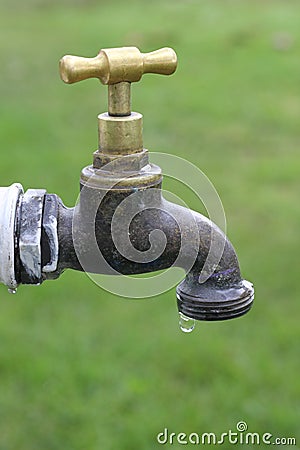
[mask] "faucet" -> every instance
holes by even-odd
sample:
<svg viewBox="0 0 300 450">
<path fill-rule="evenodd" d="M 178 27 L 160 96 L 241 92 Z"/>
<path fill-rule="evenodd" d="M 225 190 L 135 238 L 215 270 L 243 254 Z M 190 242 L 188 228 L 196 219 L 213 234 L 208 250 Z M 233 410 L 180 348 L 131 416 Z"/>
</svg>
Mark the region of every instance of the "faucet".
<svg viewBox="0 0 300 450">
<path fill-rule="evenodd" d="M 142 124 L 142 114 L 131 111 L 130 85 L 140 80 L 145 73 L 169 75 L 175 72 L 177 65 L 177 56 L 173 49 L 167 47 L 144 55 L 135 47 L 102 49 L 96 57 L 89 58 L 67 55 L 60 60 L 60 74 L 63 81 L 69 84 L 95 77 L 108 87 L 108 112 L 98 115 L 99 147 L 93 154 L 93 164 L 86 167 L 81 171 L 79 200 L 74 208 L 67 208 L 57 195 L 48 193 L 43 189 L 29 189 L 25 193 L 20 183 L 0 188 L 0 282 L 6 285 L 12 294 L 20 284 L 40 285 L 43 281 L 56 279 L 67 269 L 89 272 L 97 274 L 128 275 L 147 273 L 176 266 L 185 269 L 186 276 L 176 289 L 178 310 L 186 318 L 211 321 L 234 318 L 247 313 L 253 304 L 254 292 L 252 284 L 242 278 L 235 250 L 223 232 L 209 219 L 194 211 L 166 200 L 162 194 L 162 171 L 158 166 L 149 162 L 148 150 L 143 147 Z M 131 224 L 124 223 L 129 216 Z"/>
</svg>

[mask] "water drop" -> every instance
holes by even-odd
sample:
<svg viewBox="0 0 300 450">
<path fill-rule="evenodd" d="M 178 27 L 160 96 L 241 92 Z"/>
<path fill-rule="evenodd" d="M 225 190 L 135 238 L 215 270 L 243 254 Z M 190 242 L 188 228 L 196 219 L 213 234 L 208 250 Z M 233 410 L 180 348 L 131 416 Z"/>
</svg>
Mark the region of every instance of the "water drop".
<svg viewBox="0 0 300 450">
<path fill-rule="evenodd" d="M 16 294 L 17 293 L 17 289 L 11 288 L 9 288 L 8 291 L 9 294 Z"/>
<path fill-rule="evenodd" d="M 179 314 L 179 321 L 180 329 L 185 333 L 189 333 L 193 331 L 195 327 L 195 319 L 188 317 L 182 313 L 180 311 Z"/>
</svg>

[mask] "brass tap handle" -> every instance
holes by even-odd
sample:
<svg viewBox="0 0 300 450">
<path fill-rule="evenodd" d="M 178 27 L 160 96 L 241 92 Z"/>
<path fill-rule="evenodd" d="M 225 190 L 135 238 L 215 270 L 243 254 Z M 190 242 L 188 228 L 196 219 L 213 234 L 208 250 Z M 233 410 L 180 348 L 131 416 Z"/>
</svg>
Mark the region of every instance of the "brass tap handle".
<svg viewBox="0 0 300 450">
<path fill-rule="evenodd" d="M 137 47 L 122 47 L 118 48 L 102 49 L 96 57 L 92 58 L 87 58 L 69 55 L 64 56 L 60 61 L 60 74 L 63 81 L 69 84 L 90 78 L 98 78 L 104 85 L 110 85 L 122 82 L 135 82 L 139 81 L 144 73 L 153 73 L 169 75 L 175 72 L 177 65 L 177 57 L 175 51 L 170 48 L 164 48 L 148 53 L 141 53 Z"/>
</svg>

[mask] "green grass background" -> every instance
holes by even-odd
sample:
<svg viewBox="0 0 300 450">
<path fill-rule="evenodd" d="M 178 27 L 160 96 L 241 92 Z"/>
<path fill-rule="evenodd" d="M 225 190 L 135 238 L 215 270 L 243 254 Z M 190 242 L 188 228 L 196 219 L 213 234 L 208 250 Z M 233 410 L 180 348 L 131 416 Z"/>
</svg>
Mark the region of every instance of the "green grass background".
<svg viewBox="0 0 300 450">
<path fill-rule="evenodd" d="M 166 427 L 172 432 L 227 432 L 240 420 L 246 420 L 250 431 L 297 438 L 300 449 L 299 281 L 300 59 L 300 3 L 292 0 L 185 0 L 140 1 L 0 0 L 0 186 L 21 182 L 25 188 L 42 187 L 61 196 L 67 206 L 72 206 L 77 198 L 80 169 L 91 162 L 91 154 L 97 146 L 97 114 L 106 110 L 106 89 L 95 80 L 71 86 L 64 85 L 59 79 L 57 65 L 59 58 L 66 53 L 94 56 L 100 48 L 129 45 L 135 45 L 146 51 L 170 45 L 178 52 L 179 68 L 173 77 L 147 76 L 133 88 L 133 109 L 144 113 L 144 142 L 151 151 L 163 151 L 187 158 L 207 174 L 219 192 L 226 212 L 229 236 L 237 250 L 244 276 L 256 285 L 256 301 L 253 310 L 243 318 L 221 323 L 199 323 L 193 334 L 185 335 L 179 330 L 174 289 L 154 299 L 130 300 L 116 297 L 95 286 L 86 275 L 69 271 L 56 281 L 48 282 L 39 287 L 20 287 L 17 296 L 10 296 L 3 285 L 0 289 L 0 450 L 38 450 L 157 449 L 156 435 Z M 196 199 L 187 190 L 185 199 L 193 208 L 200 209 Z M 183 448 L 175 443 L 169 448 Z M 235 445 L 238 449 L 251 446 Z"/>
</svg>

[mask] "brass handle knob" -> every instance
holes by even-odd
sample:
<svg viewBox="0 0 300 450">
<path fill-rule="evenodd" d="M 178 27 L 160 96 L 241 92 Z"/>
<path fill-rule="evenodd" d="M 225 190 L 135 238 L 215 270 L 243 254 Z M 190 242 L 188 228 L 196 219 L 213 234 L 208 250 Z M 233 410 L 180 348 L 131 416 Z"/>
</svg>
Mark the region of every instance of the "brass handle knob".
<svg viewBox="0 0 300 450">
<path fill-rule="evenodd" d="M 164 48 L 148 53 L 141 53 L 137 47 L 122 47 L 118 48 L 102 49 L 96 57 L 92 58 L 87 58 L 69 55 L 64 56 L 60 61 L 60 74 L 63 81 L 69 84 L 90 78 L 98 78 L 103 84 L 108 85 L 124 82 L 134 82 L 139 81 L 144 73 L 153 73 L 169 75 L 175 72 L 177 65 L 177 57 L 175 51 L 170 48 Z"/>
</svg>

